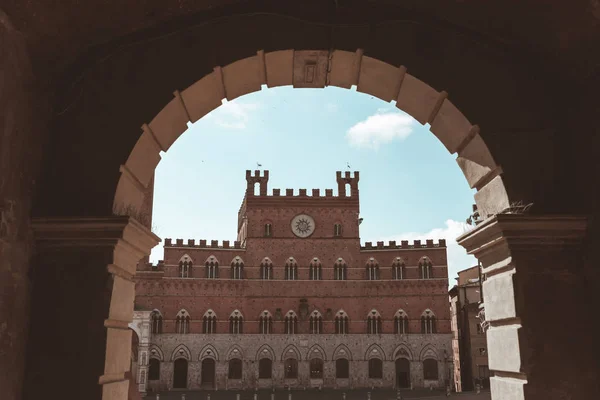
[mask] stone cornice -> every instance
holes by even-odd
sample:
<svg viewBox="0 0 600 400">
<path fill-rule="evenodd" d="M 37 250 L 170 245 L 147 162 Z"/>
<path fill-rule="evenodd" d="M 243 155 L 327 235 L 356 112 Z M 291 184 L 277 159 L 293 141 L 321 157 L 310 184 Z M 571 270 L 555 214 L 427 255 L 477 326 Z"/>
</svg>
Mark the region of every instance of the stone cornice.
<svg viewBox="0 0 600 400">
<path fill-rule="evenodd" d="M 511 247 L 544 248 L 575 246 L 581 245 L 586 235 L 587 223 L 587 216 L 538 216 L 507 214 L 499 214 L 484 221 L 474 229 L 457 238 L 457 242 L 466 249 L 468 253 L 476 256 L 504 243 Z"/>
</svg>

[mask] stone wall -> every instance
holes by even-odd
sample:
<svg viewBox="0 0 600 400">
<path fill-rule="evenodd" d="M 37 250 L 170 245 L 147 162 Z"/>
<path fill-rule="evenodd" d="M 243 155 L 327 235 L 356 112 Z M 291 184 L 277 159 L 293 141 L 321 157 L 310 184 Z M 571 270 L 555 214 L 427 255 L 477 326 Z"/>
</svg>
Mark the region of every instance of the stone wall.
<svg viewBox="0 0 600 400">
<path fill-rule="evenodd" d="M 319 386 L 332 388 L 341 387 L 361 388 L 372 387 L 395 387 L 395 358 L 406 358 L 410 360 L 412 387 L 443 387 L 448 379 L 452 380 L 452 354 L 450 334 L 368 335 L 242 335 L 216 334 L 212 335 L 196 334 L 179 335 L 173 334 L 160 334 L 152 336 L 150 348 L 160 350 L 155 354 L 162 354 L 160 381 L 149 381 L 149 388 L 173 388 L 173 360 L 182 357 L 188 359 L 188 389 L 200 389 L 202 360 L 206 358 L 216 358 L 216 381 L 217 389 L 268 387 L 282 388 L 286 386 L 299 387 Z M 423 381 L 422 359 L 433 358 L 438 360 L 438 381 Z M 232 358 L 243 358 L 242 380 L 228 380 L 228 361 Z M 298 358 L 298 380 L 290 380 L 283 377 L 283 365 L 285 358 Z M 321 358 L 324 362 L 324 380 L 311 380 L 309 372 L 309 360 L 313 358 Z M 383 379 L 368 379 L 368 361 L 371 357 L 383 359 Z M 258 379 L 258 362 L 259 358 L 270 358 L 273 362 L 273 379 Z M 339 358 L 347 358 L 350 362 L 350 379 L 335 379 L 335 360 Z"/>
</svg>

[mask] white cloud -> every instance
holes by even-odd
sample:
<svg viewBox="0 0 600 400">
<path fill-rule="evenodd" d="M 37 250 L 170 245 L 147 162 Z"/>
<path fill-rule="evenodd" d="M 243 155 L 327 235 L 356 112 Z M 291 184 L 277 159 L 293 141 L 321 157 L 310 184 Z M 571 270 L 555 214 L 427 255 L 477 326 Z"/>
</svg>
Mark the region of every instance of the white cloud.
<svg viewBox="0 0 600 400">
<path fill-rule="evenodd" d="M 241 103 L 234 101 L 226 102 L 215 111 L 214 115 L 216 124 L 222 128 L 233 129 L 244 129 L 249 121 L 251 114 L 259 108 L 259 105 L 254 103 Z"/>
<path fill-rule="evenodd" d="M 379 109 L 376 114 L 369 116 L 367 119 L 356 124 L 349 129 L 346 134 L 347 139 L 352 146 L 378 149 L 380 145 L 388 143 L 395 139 L 404 140 L 411 134 L 412 130 L 413 118 L 401 112 L 383 109 Z"/>
<path fill-rule="evenodd" d="M 402 240 L 420 240 L 424 243 L 425 239 L 432 239 L 437 241 L 439 239 L 446 239 L 447 251 L 447 257 L 449 280 L 449 285 L 454 287 L 458 271 L 477 265 L 477 261 L 475 257 L 467 254 L 465 249 L 456 243 L 456 238 L 473 228 L 464 222 L 460 222 L 449 219 L 445 223 L 445 227 L 433 229 L 426 233 L 412 232 L 402 233 L 386 239 L 378 239 L 379 241 L 383 240 L 385 242 L 392 240 L 399 242 Z"/>
</svg>

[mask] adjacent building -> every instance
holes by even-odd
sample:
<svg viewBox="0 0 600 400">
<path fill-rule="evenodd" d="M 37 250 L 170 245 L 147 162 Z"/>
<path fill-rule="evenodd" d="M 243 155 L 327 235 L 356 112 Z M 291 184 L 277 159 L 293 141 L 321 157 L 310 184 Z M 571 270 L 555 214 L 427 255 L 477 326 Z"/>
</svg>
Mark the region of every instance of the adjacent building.
<svg viewBox="0 0 600 400">
<path fill-rule="evenodd" d="M 445 240 L 359 243 L 359 172 L 337 172 L 337 196 L 332 189 L 318 190 L 275 189 L 268 195 L 269 171 L 246 171 L 247 188 L 238 214 L 237 241 L 164 239 L 164 260 L 155 266 L 141 262 L 136 278 L 135 316 L 131 326 L 137 335 L 137 355 L 133 366 L 140 391 L 180 389 L 238 389 L 304 387 L 349 388 L 376 387 L 398 388 L 443 387 L 453 381 L 450 311 L 448 305 L 448 272 Z"/>
<path fill-rule="evenodd" d="M 481 320 L 482 306 L 482 274 L 479 266 L 475 266 L 458 272 L 457 284 L 449 291 L 452 326 L 452 348 L 454 363 L 454 384 L 457 392 L 474 390 L 477 385 L 489 388 L 489 373 L 486 338 L 484 327 Z"/>
</svg>

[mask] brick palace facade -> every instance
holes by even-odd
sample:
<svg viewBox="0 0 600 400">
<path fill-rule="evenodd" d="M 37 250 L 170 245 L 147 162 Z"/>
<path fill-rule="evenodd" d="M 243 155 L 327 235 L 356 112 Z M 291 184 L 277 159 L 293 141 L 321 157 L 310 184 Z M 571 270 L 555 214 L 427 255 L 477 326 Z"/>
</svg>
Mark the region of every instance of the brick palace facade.
<svg viewBox="0 0 600 400">
<path fill-rule="evenodd" d="M 359 244 L 359 172 L 337 172 L 338 195 L 328 188 L 323 196 L 317 188 L 308 195 L 306 189 L 267 192 L 269 171 L 246 171 L 247 189 L 238 214 L 237 241 L 230 241 L 164 239 L 164 260 L 155 265 L 140 263 L 137 274 L 134 320 L 130 326 L 136 333 L 133 369 L 140 392 L 177 389 L 237 389 L 303 387 L 357 388 L 372 387 L 400 388 L 441 387 L 452 381 L 452 356 L 446 248 L 445 240 L 383 242 Z"/>
</svg>

